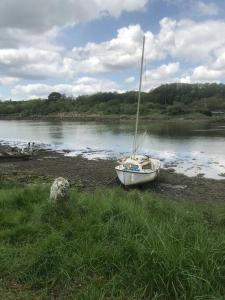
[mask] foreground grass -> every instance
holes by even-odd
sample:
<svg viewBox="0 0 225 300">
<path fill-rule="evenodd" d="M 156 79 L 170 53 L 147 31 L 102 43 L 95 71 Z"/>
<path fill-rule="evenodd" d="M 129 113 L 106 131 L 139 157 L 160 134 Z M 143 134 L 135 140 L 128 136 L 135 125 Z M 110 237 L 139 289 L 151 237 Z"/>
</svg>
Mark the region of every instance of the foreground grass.
<svg viewBox="0 0 225 300">
<path fill-rule="evenodd" d="M 160 199 L 154 194 L 133 191 L 127 192 L 120 188 L 111 190 L 99 191 L 88 193 L 73 191 L 67 208 L 63 210 L 51 208 L 48 203 L 48 188 L 44 186 L 31 186 L 26 188 L 2 184 L 0 191 L 0 299 L 199 299 L 224 299 L 225 291 L 225 207 L 219 206 L 194 204 Z"/>
</svg>

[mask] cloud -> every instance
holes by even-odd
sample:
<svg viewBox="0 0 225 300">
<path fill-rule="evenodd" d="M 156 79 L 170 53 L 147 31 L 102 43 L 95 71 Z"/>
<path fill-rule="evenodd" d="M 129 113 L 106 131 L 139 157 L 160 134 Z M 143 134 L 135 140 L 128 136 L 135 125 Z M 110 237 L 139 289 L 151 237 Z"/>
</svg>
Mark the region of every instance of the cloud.
<svg viewBox="0 0 225 300">
<path fill-rule="evenodd" d="M 33 48 L 21 48 L 19 49 L 0 49 L 0 74 L 18 78 L 25 79 L 42 80 L 48 78 L 54 78 L 66 76 L 70 76 L 70 70 L 68 70 L 66 62 L 62 56 L 60 52 L 52 51 L 48 50 L 44 50 Z"/>
<path fill-rule="evenodd" d="M 215 3 L 211 2 L 207 3 L 203 1 L 192 1 L 193 3 L 193 9 L 199 13 L 200 14 L 206 16 L 213 16 L 218 15 L 219 11 L 219 9 Z"/>
<path fill-rule="evenodd" d="M 54 41 L 59 32 L 59 28 L 54 28 L 50 30 L 43 33 L 32 32 L 28 32 L 26 29 L 8 28 L 1 28 L 0 26 L 0 37 L 1 35 L 0 44 L 0 48 L 14 48 L 16 49 L 22 47 L 33 47 L 41 49 L 60 49 L 60 47 L 55 44 Z"/>
<path fill-rule="evenodd" d="M 117 36 L 111 40 L 100 43 L 89 43 L 84 47 L 77 47 L 73 48 L 71 56 L 71 63 L 85 72 L 95 73 L 100 72 L 109 72 L 122 70 L 139 66 L 142 48 L 142 42 L 144 34 L 146 38 L 145 59 L 151 61 L 163 59 L 166 55 L 160 49 L 159 43 L 152 33 L 148 31 L 144 33 L 140 26 L 141 25 L 129 25 L 131 26 L 120 28 L 117 32 Z"/>
<path fill-rule="evenodd" d="M 168 3 L 166 4 L 177 6 L 183 13 L 185 15 L 190 17 L 191 16 L 207 16 L 205 17 L 211 16 L 215 16 L 219 14 L 219 8 L 214 2 L 210 2 L 201 0 L 185 0 L 187 1 L 181 0 L 163 0 L 161 1 Z"/>
<path fill-rule="evenodd" d="M 122 1 L 118 0 L 73 0 L 38 0 L 40 1 L 32 0 L 1 0 L 0 5 L 0 28 L 9 28 L 25 30 L 28 32 L 42 33 L 50 30 L 55 27 L 62 27 L 79 23 L 79 22 L 92 20 L 100 17 L 103 15 L 109 15 L 117 18 L 123 11 L 131 11 L 142 10 L 145 6 L 148 0 L 126 0 Z"/>
<path fill-rule="evenodd" d="M 192 83 L 195 82 L 220 82 L 224 81 L 225 77 L 225 49 L 220 49 L 220 50 L 216 52 L 218 53 L 218 57 L 213 61 L 205 64 L 206 65 L 200 65 L 195 67 L 187 74 L 182 78 L 182 82 Z"/>
<path fill-rule="evenodd" d="M 160 85 L 164 83 L 170 83 L 175 81 L 179 81 L 177 76 L 180 69 L 180 64 L 177 62 L 174 63 L 171 63 L 162 65 L 156 68 L 151 70 L 147 70 L 143 75 L 143 89 L 147 91 Z"/>
<path fill-rule="evenodd" d="M 113 81 L 104 79 L 99 79 L 91 77 L 81 77 L 72 84 L 60 84 L 54 85 L 42 84 L 38 84 L 16 85 L 12 91 L 12 95 L 17 99 L 29 99 L 43 97 L 47 97 L 50 93 L 54 91 L 62 93 L 69 95 L 77 96 L 83 94 L 91 94 L 99 92 L 103 92 L 118 91 L 119 89 L 118 84 Z"/>
<path fill-rule="evenodd" d="M 217 70 L 225 70 L 225 48 L 220 48 L 219 51 L 215 51 L 215 56 L 217 57 L 214 63 L 213 62 L 213 67 Z"/>
<path fill-rule="evenodd" d="M 147 64 L 168 59 L 191 64 L 195 67 L 195 63 L 207 65 L 214 62 L 217 64 L 217 69 L 224 62 L 225 36 L 221 34 L 225 29 L 225 22 L 220 20 L 208 21 L 203 21 L 183 20 L 177 21 L 173 19 L 165 18 L 160 21 L 160 28 L 159 32 L 154 34 L 149 31 L 144 32 L 139 25 L 132 25 L 118 29 L 116 36 L 110 40 L 99 43 L 88 43 L 83 47 L 74 47 L 71 51 L 52 45 L 45 44 L 40 48 L 41 40 L 37 40 L 37 45 L 14 48 L 4 48 L 0 49 L 0 73 L 6 77 L 14 77 L 24 79 L 39 80 L 52 79 L 54 78 L 70 80 L 80 74 L 81 76 L 100 73 L 117 72 L 139 67 L 140 63 L 142 40 L 144 33 L 146 37 L 145 58 Z M 55 34 L 49 33 L 50 38 Z"/>
<path fill-rule="evenodd" d="M 180 66 L 178 62 L 174 63 L 171 63 L 166 65 L 162 65 L 155 69 L 146 71 L 145 76 L 149 76 L 153 79 L 155 80 L 159 80 L 175 74 L 179 71 L 179 68 Z"/>
<path fill-rule="evenodd" d="M 159 66 L 145 73 L 149 78 L 145 88 L 149 89 L 162 83 L 178 80 L 191 82 L 220 80 L 224 80 L 225 58 L 225 21 L 220 19 L 216 20 L 197 20 L 182 18 L 178 20 L 170 18 L 162 18 L 158 32 L 144 31 L 139 24 L 132 24 L 118 29 L 113 37 L 100 43 L 90 42 L 80 47 L 75 47 L 71 50 L 57 45 L 56 39 L 63 28 L 105 16 L 119 17 L 123 11 L 143 10 L 148 0 L 126 0 L 122 1 L 102 0 L 68 0 L 64 1 L 58 0 L 39 1 L 29 0 L 1 0 L 0 5 L 0 84 L 12 86 L 17 84 L 13 90 L 13 96 L 29 97 L 29 95 L 45 95 L 50 92 L 52 88 L 58 89 L 67 93 L 76 95 L 80 93 L 114 89 L 121 89 L 113 81 L 93 79 L 97 75 L 104 73 L 105 79 L 111 73 L 127 76 L 129 70 L 130 77 L 124 79 L 124 84 L 131 84 L 136 80 L 132 75 L 135 69 L 140 66 L 142 40 L 144 33 L 146 37 L 145 60 L 147 65 Z M 199 0 L 178 1 L 166 0 L 177 5 L 188 5 L 190 12 L 194 11 L 203 16 L 215 16 L 220 12 L 214 2 Z M 45 82 L 62 82 L 66 84 L 46 84 Z M 85 77 L 94 80 L 84 84 Z M 19 79 L 22 83 L 18 84 Z"/>
<path fill-rule="evenodd" d="M 19 77 L 24 79 L 41 80 L 49 78 L 71 78 L 79 74 L 87 74 L 107 72 L 115 72 L 139 66 L 141 54 L 142 41 L 144 33 L 139 25 L 129 25 L 131 26 L 120 28 L 117 32 L 117 36 L 110 40 L 100 43 L 88 43 L 83 47 L 75 47 L 70 51 L 52 46 L 52 48 L 47 47 L 43 49 L 38 47 L 32 47 L 6 48 L 0 49 L 0 72 L 12 77 Z M 146 59 L 150 61 L 159 60 L 163 58 L 165 54 L 161 51 L 157 40 L 150 31 L 145 32 L 146 38 Z"/>
<path fill-rule="evenodd" d="M 195 68 L 192 75 L 192 79 L 196 81 L 205 81 L 203 82 L 212 81 L 216 81 L 220 79 L 224 76 L 225 72 L 225 71 L 215 70 L 208 68 L 210 67 L 204 66 L 200 66 L 196 68 Z"/>
<path fill-rule="evenodd" d="M 112 1 L 106 0 L 51 0 L 19 0 L 0 0 L 0 47 L 9 48 L 15 48 L 27 46 L 30 47 L 34 46 L 43 49 L 55 47 L 54 41 L 59 32 L 63 30 L 65 27 L 74 26 L 80 23 L 89 21 L 106 16 L 110 16 L 116 18 L 120 16 L 124 12 L 143 10 L 149 0 L 126 0 L 122 1 L 116 0 Z"/>
<path fill-rule="evenodd" d="M 221 20 L 198 21 L 188 20 L 187 19 L 179 21 L 178 22 L 167 18 L 165 18 L 160 22 L 161 26 L 161 30 L 159 34 L 160 43 L 164 45 L 164 51 L 168 50 L 168 55 L 181 59 L 183 59 L 189 62 L 204 61 L 210 60 L 214 56 L 216 51 L 220 48 L 225 46 L 225 36 L 221 34 L 225 29 L 225 22 Z M 164 37 L 169 37 L 168 39 L 163 44 Z"/>
<path fill-rule="evenodd" d="M 125 83 L 129 83 L 129 84 L 134 82 L 135 81 L 135 77 L 131 76 L 129 78 L 128 76 L 125 80 Z"/>
<path fill-rule="evenodd" d="M 142 38 L 145 33 L 146 38 L 145 59 L 148 62 L 158 61 L 170 58 L 178 60 L 182 60 L 189 63 L 194 64 L 201 62 L 207 62 L 215 60 L 216 52 L 225 47 L 225 35 L 220 34 L 225 30 L 225 22 L 220 20 L 200 21 L 195 21 L 188 19 L 178 21 L 169 18 L 165 18 L 160 21 L 160 29 L 158 33 L 154 34 L 149 31 L 143 32 L 142 28 L 138 25 L 132 25 L 125 27 L 119 29 L 115 38 L 101 43 L 89 43 L 83 47 L 77 47 L 73 48 L 69 61 L 73 69 L 82 70 L 87 73 L 110 72 L 139 67 L 140 62 Z"/>
<path fill-rule="evenodd" d="M 207 65 L 201 65 L 195 68 L 194 68 L 190 74 L 183 77 L 182 76 L 181 82 L 188 83 L 195 83 L 202 82 L 200 83 L 213 82 L 218 82 L 218 83 L 225 79 L 225 69 L 221 70 L 215 69 L 212 64 L 211 66 Z"/>
<path fill-rule="evenodd" d="M 6 77 L 2 76 L 4 77 L 0 77 L 0 85 L 6 86 L 10 86 L 15 84 L 16 83 L 20 80 L 19 78 L 11 77 Z"/>
</svg>

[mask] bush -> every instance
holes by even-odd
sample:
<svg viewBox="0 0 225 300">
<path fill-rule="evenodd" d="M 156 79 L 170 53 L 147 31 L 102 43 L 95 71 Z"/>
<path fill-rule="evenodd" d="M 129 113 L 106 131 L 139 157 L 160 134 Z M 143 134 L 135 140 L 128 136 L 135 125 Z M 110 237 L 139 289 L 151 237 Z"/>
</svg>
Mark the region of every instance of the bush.
<svg viewBox="0 0 225 300">
<path fill-rule="evenodd" d="M 212 116 L 212 112 L 206 109 L 207 110 L 199 110 L 198 112 L 207 116 L 211 117 Z"/>
<path fill-rule="evenodd" d="M 173 104 L 175 105 L 171 105 L 167 107 L 167 113 L 170 115 L 179 115 L 186 114 L 187 112 L 187 110 L 180 104 Z"/>
</svg>

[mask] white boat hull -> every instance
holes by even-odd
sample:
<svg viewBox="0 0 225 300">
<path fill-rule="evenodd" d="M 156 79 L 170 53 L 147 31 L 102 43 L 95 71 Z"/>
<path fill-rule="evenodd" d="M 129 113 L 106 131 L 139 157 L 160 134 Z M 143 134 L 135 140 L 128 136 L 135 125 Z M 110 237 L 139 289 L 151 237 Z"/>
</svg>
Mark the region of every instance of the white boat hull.
<svg viewBox="0 0 225 300">
<path fill-rule="evenodd" d="M 121 183 L 126 186 L 133 185 L 135 185 L 150 182 L 154 180 L 157 176 L 159 172 L 158 170 L 150 173 L 144 173 L 125 171 L 116 169 L 117 175 Z"/>
</svg>

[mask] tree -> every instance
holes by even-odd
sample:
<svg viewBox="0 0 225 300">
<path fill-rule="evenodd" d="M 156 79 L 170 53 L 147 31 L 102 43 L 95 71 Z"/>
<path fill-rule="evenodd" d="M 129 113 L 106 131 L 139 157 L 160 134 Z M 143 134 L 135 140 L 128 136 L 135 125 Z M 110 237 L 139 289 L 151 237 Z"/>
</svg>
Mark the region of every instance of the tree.
<svg viewBox="0 0 225 300">
<path fill-rule="evenodd" d="M 62 94 L 57 92 L 53 92 L 49 94 L 48 99 L 50 101 L 54 101 L 63 99 L 62 98 Z"/>
</svg>

